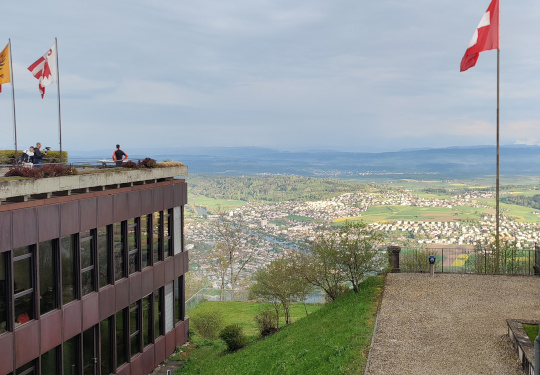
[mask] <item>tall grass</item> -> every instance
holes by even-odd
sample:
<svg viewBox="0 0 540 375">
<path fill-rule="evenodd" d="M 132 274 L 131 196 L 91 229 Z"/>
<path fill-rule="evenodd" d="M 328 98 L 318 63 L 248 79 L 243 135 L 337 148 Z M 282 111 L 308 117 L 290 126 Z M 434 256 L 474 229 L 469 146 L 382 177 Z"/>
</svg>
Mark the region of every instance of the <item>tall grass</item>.
<svg viewBox="0 0 540 375">
<path fill-rule="evenodd" d="M 179 369 L 176 374 L 327 374 L 363 374 L 374 325 L 376 312 L 384 281 L 384 276 L 369 277 L 362 283 L 358 294 L 350 292 L 306 317 L 295 322 L 263 340 L 254 341 L 245 348 L 233 354 L 225 354 L 225 346 L 217 342 L 199 341 L 199 347 L 191 352 L 184 366 Z"/>
</svg>

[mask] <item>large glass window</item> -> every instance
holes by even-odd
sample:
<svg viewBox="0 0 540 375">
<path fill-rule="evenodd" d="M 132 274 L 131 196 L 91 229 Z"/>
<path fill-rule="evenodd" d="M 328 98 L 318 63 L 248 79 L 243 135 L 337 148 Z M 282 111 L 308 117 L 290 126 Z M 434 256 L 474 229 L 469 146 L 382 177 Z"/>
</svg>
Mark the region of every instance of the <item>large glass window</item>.
<svg viewBox="0 0 540 375">
<path fill-rule="evenodd" d="M 117 368 L 123 364 L 127 362 L 127 343 L 126 336 L 127 330 L 126 323 L 127 319 L 128 309 L 124 309 L 116 313 L 116 350 Z"/>
<path fill-rule="evenodd" d="M 100 352 L 101 374 L 107 375 L 113 372 L 112 365 L 113 359 L 112 354 L 113 354 L 111 342 L 111 338 L 112 316 L 100 322 Z"/>
<path fill-rule="evenodd" d="M 142 269 L 151 265 L 151 255 L 152 233 L 152 224 L 151 226 L 152 219 L 152 215 L 145 215 L 140 218 L 141 237 L 141 241 Z"/>
<path fill-rule="evenodd" d="M 175 317 L 174 322 L 175 324 L 180 321 L 184 320 L 185 311 L 184 304 L 184 276 L 180 276 L 179 278 L 174 280 L 174 315 Z"/>
<path fill-rule="evenodd" d="M 6 270 L 7 260 L 6 262 L 7 253 L 0 253 L 0 334 L 7 331 L 8 328 L 7 323 L 8 314 L 7 299 L 8 288 L 7 277 L 7 268 Z"/>
<path fill-rule="evenodd" d="M 163 247 L 164 257 L 167 257 L 171 255 L 172 239 L 171 232 L 172 234 L 172 209 L 163 211 Z"/>
<path fill-rule="evenodd" d="M 76 299 L 77 297 L 77 276 L 75 272 L 77 263 L 76 254 L 76 234 L 60 238 L 60 245 L 62 277 L 62 303 L 66 304 Z"/>
<path fill-rule="evenodd" d="M 37 373 L 35 369 L 35 361 L 32 361 L 16 369 L 15 373 L 13 374 L 18 375 L 32 375 Z"/>
<path fill-rule="evenodd" d="M 79 356 L 78 352 L 79 350 L 79 346 L 80 334 L 63 343 L 63 374 L 66 375 L 79 374 Z"/>
<path fill-rule="evenodd" d="M 57 282 L 58 278 L 57 267 L 57 245 L 58 241 L 51 241 L 53 240 L 39 243 L 39 264 L 40 306 L 40 313 L 42 315 L 59 307 L 58 302 L 58 289 Z"/>
<path fill-rule="evenodd" d="M 153 256 L 153 262 L 155 263 L 163 260 L 163 254 L 162 241 L 163 237 L 162 222 L 162 212 L 155 212 L 153 215 Z"/>
<path fill-rule="evenodd" d="M 83 375 L 93 375 L 97 373 L 97 358 L 96 335 L 96 326 L 95 326 L 83 332 L 82 336 L 83 344 L 83 350 L 82 354 L 83 362 Z"/>
<path fill-rule="evenodd" d="M 34 311 L 34 295 L 33 248 L 29 246 L 18 248 L 13 250 L 13 279 L 15 322 L 15 326 L 23 324 L 35 318 Z"/>
<path fill-rule="evenodd" d="M 41 355 L 41 374 L 60 374 L 58 363 L 59 365 L 59 346 L 58 346 Z"/>
<path fill-rule="evenodd" d="M 129 270 L 129 274 L 136 273 L 134 272 L 140 271 L 140 261 L 139 230 L 139 219 L 129 219 L 127 222 L 127 234 L 128 250 Z"/>
<path fill-rule="evenodd" d="M 82 296 L 92 292 L 96 291 L 95 272 L 95 240 L 95 230 L 89 230 L 80 233 L 80 243 L 81 265 L 81 276 Z"/>
<path fill-rule="evenodd" d="M 163 291 L 163 287 L 154 292 L 154 339 L 164 334 L 164 316 Z"/>
<path fill-rule="evenodd" d="M 129 322 L 130 324 L 130 349 L 132 357 L 141 351 L 140 344 L 140 319 L 141 305 L 140 301 L 130 305 L 130 318 Z"/>
<path fill-rule="evenodd" d="M 143 298 L 142 302 L 143 318 L 142 322 L 143 328 L 143 345 L 145 347 L 153 342 L 153 336 L 152 332 L 153 326 L 153 316 L 152 312 L 153 304 L 153 293 Z"/>
<path fill-rule="evenodd" d="M 115 281 L 120 279 L 126 277 L 125 264 L 125 253 L 124 249 L 125 241 L 123 227 L 124 227 L 121 222 L 113 223 L 113 239 L 114 259 Z"/>
<path fill-rule="evenodd" d="M 111 226 L 104 226 L 97 229 L 97 244 L 98 252 L 99 274 L 99 287 L 101 288 L 112 283 L 112 275 L 111 271 L 112 257 L 112 253 L 110 243 L 110 238 Z"/>
</svg>

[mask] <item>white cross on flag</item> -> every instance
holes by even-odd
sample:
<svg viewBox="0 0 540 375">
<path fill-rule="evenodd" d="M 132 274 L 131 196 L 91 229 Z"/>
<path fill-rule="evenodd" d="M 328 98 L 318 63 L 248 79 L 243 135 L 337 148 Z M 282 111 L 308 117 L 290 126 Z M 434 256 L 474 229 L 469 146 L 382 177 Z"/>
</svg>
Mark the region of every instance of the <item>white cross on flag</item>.
<svg viewBox="0 0 540 375">
<path fill-rule="evenodd" d="M 460 71 L 464 71 L 476 65 L 480 52 L 499 48 L 499 0 L 492 0 L 492 1 L 482 18 L 476 30 L 461 62 Z"/>
<path fill-rule="evenodd" d="M 33 74 L 35 78 L 39 80 L 39 90 L 43 99 L 45 92 L 45 87 L 57 81 L 58 72 L 57 69 L 57 58 L 56 43 L 47 51 L 47 53 L 40 58 L 27 69 Z"/>
</svg>

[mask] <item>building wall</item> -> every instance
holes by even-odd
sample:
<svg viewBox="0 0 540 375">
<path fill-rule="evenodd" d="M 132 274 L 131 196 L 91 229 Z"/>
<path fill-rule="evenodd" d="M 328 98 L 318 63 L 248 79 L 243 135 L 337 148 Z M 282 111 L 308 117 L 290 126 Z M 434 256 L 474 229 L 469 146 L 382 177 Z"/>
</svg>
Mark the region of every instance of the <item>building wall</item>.
<svg viewBox="0 0 540 375">
<path fill-rule="evenodd" d="M 26 373 L 63 373 L 91 373 L 148 374 L 187 339 L 188 321 L 184 317 L 184 275 L 188 268 L 188 253 L 183 250 L 183 209 L 187 201 L 187 187 L 183 179 L 18 203 L 0 206 L 0 375 Z"/>
</svg>

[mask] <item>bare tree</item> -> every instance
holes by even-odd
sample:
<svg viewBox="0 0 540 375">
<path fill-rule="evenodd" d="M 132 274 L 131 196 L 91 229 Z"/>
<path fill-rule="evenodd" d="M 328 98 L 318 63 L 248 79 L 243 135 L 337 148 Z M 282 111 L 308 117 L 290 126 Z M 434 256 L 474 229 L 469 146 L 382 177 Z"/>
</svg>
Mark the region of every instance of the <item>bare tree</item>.
<svg viewBox="0 0 540 375">
<path fill-rule="evenodd" d="M 260 241 L 259 235 L 250 231 L 247 226 L 243 222 L 241 215 L 234 216 L 219 209 L 218 217 L 213 223 L 213 227 L 218 237 L 218 243 L 216 249 L 222 266 L 227 266 L 229 275 L 230 288 L 234 291 L 237 286 L 240 274 L 251 260 L 256 248 Z M 222 277 L 222 285 L 225 285 L 225 277 Z"/>
</svg>

